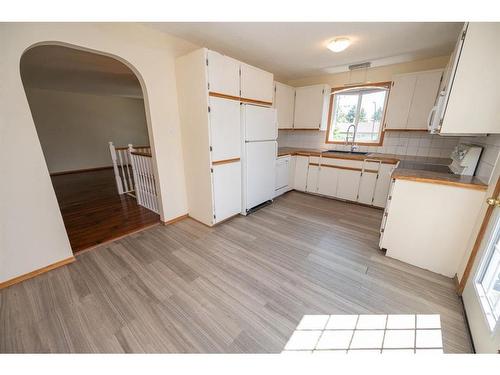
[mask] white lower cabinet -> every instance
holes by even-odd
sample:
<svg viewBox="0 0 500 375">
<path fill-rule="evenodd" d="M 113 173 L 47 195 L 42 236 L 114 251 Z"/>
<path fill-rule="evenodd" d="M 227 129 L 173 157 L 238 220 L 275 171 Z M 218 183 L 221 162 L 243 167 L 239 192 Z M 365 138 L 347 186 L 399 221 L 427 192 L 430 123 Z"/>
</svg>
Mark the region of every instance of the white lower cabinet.
<svg viewBox="0 0 500 375">
<path fill-rule="evenodd" d="M 295 171 L 293 185 L 293 189 L 300 191 L 306 191 L 307 176 L 308 172 L 309 162 L 309 156 L 303 156 L 297 155 L 295 162 Z"/>
<path fill-rule="evenodd" d="M 241 212 L 241 161 L 216 165 L 213 166 L 213 188 L 214 210 L 214 222 L 217 223 Z"/>
<path fill-rule="evenodd" d="M 379 172 L 376 186 L 373 198 L 373 205 L 379 207 L 386 207 L 386 205 L 390 189 L 391 183 L 391 175 L 396 165 L 390 164 L 381 164 Z"/>
<path fill-rule="evenodd" d="M 339 169 L 339 173 L 337 189 L 336 197 L 342 199 L 353 201 L 357 201 L 357 195 L 358 189 L 360 182 L 361 175 L 360 171 L 354 170 L 343 169 Z"/>
<path fill-rule="evenodd" d="M 323 165 L 320 170 L 318 182 L 318 193 L 324 195 L 334 197 L 337 195 L 337 187 L 339 175 L 339 169 L 327 166 L 328 165 Z"/>
<path fill-rule="evenodd" d="M 306 191 L 306 192 L 317 193 L 318 191 L 318 182 L 320 170 L 319 165 L 316 163 L 313 164 L 309 163 L 307 176 Z"/>
<path fill-rule="evenodd" d="M 365 171 L 361 174 L 360 178 L 358 194 L 357 198 L 357 202 L 365 204 L 372 205 L 374 200 L 374 195 L 377 184 L 377 172 Z"/>
</svg>

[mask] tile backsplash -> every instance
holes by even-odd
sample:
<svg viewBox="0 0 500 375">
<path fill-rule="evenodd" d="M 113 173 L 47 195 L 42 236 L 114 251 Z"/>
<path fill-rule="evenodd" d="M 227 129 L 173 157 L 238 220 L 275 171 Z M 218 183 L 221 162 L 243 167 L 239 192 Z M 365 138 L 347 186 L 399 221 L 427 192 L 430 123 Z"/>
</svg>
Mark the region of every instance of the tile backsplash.
<svg viewBox="0 0 500 375">
<path fill-rule="evenodd" d="M 493 135 L 478 137 L 460 137 L 460 143 L 470 143 L 482 146 L 483 150 L 480 160 L 479 164 L 476 170 L 476 175 L 484 181 L 489 183 L 491 178 L 494 167 L 498 160 L 500 152 L 500 135 Z"/>
<path fill-rule="evenodd" d="M 392 131 L 385 133 L 383 144 L 382 146 L 360 146 L 358 150 L 361 151 L 376 152 L 403 155 L 407 155 L 429 157 L 449 157 L 454 147 L 458 144 L 460 137 L 444 137 L 437 135 L 433 135 L 423 132 L 396 132 Z M 279 130 L 278 143 L 280 147 L 296 147 L 346 150 L 351 147 L 343 144 L 325 144 L 326 132 L 301 131 L 297 130 L 293 131 L 287 131 Z"/>
<path fill-rule="evenodd" d="M 459 143 L 470 143 L 479 145 L 484 148 L 478 167 L 476 171 L 476 175 L 485 182 L 489 182 L 496 162 L 500 153 L 500 135 L 493 135 L 478 137 L 457 137 L 433 135 L 423 132 L 391 132 L 385 132 L 384 142 L 382 146 L 360 146 L 358 151 L 376 152 L 403 155 L 430 157 L 449 157 L 454 147 Z M 278 137 L 278 143 L 279 147 L 299 147 L 306 148 L 347 150 L 351 147 L 341 144 L 325 144 L 326 132 L 294 130 L 296 131 L 280 130 Z"/>
</svg>

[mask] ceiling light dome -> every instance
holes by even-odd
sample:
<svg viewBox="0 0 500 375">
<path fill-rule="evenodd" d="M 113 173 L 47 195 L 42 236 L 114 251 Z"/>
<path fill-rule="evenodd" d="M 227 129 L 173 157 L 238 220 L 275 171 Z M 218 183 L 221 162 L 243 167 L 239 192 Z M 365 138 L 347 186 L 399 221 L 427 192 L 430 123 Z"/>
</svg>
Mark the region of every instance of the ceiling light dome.
<svg viewBox="0 0 500 375">
<path fill-rule="evenodd" d="M 351 41 L 347 38 L 337 38 L 333 40 L 328 43 L 327 48 L 334 52 L 340 52 L 346 49 L 351 43 Z"/>
</svg>

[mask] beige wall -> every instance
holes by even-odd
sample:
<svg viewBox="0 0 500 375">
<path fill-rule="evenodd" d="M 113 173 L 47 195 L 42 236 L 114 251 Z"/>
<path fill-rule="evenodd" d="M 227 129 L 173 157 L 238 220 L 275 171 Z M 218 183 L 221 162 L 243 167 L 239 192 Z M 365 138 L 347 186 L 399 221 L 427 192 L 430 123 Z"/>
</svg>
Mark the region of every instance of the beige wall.
<svg viewBox="0 0 500 375">
<path fill-rule="evenodd" d="M 28 273 L 72 256 L 71 250 L 30 111 L 20 76 L 20 58 L 25 50 L 36 44 L 49 42 L 65 44 L 112 56 L 126 63 L 137 73 L 144 92 L 148 129 L 154 162 L 157 166 L 161 219 L 168 220 L 187 213 L 184 172 L 176 89 L 174 58 L 198 47 L 191 44 L 155 31 L 139 24 L 75 23 L 2 23 L 0 27 L 0 44 L 2 48 L 0 57 L 0 174 L 2 181 L 0 188 L 0 282 Z"/>
<path fill-rule="evenodd" d="M 404 63 L 390 65 L 362 70 L 332 74 L 310 77 L 292 80 L 283 82 L 296 87 L 317 84 L 327 84 L 333 87 L 338 87 L 346 84 L 350 84 L 370 82 L 376 82 L 391 81 L 394 74 L 398 74 L 444 68 L 448 62 L 450 56 L 444 56 L 421 60 Z"/>
<path fill-rule="evenodd" d="M 47 165 L 50 173 L 108 166 L 112 165 L 108 144 L 110 140 L 117 146 L 125 146 L 130 143 L 137 145 L 145 145 L 149 144 L 143 99 L 112 96 L 103 96 L 32 88 L 26 90 L 28 100 Z"/>
</svg>

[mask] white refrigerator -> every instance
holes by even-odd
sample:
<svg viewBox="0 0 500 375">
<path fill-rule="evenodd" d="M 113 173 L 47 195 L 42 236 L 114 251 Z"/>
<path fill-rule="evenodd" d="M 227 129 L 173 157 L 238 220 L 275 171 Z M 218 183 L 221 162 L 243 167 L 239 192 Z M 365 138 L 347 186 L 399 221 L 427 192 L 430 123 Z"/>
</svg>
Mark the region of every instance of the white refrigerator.
<svg viewBox="0 0 500 375">
<path fill-rule="evenodd" d="M 275 184 L 275 168 L 277 153 L 277 127 L 276 110 L 273 108 L 255 105 L 245 104 L 241 104 L 242 148 L 242 214 L 246 215 L 255 207 L 272 200 L 274 196 Z"/>
</svg>

